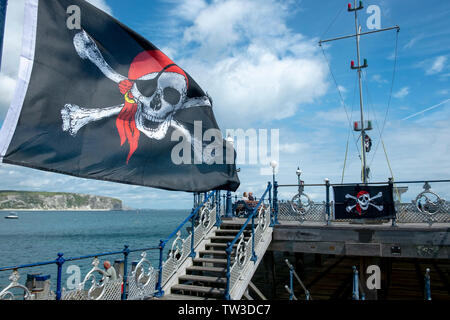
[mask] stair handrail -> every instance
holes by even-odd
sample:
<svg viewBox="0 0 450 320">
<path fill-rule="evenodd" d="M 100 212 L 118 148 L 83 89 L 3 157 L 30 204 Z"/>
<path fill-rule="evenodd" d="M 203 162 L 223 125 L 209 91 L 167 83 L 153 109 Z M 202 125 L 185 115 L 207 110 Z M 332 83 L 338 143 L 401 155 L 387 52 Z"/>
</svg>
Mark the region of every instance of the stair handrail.
<svg viewBox="0 0 450 320">
<path fill-rule="evenodd" d="M 425 300 L 432 300 L 431 295 L 431 286 L 430 269 L 428 268 L 427 267 L 424 279 L 424 290 Z"/>
<path fill-rule="evenodd" d="M 268 182 L 268 186 L 255 207 L 239 231 L 231 242 L 227 243 L 226 251 L 227 255 L 227 265 L 226 276 L 227 280 L 225 294 L 225 299 L 230 300 L 230 280 L 231 260 L 231 256 L 232 248 L 241 237 L 248 224 L 252 221 L 252 260 L 256 262 L 257 258 L 255 253 L 254 232 L 255 229 L 254 224 L 254 219 L 260 207 L 264 200 L 267 193 L 271 191 L 272 187 L 272 183 Z"/>
<path fill-rule="evenodd" d="M 289 288 L 286 284 L 285 286 L 286 290 L 290 293 L 290 300 L 298 300 L 296 296 L 294 295 L 293 282 L 293 278 L 295 277 L 301 286 L 305 293 L 305 299 L 308 300 L 313 300 L 311 296 L 309 291 L 303 283 L 302 281 L 296 272 L 294 266 L 290 263 L 288 259 L 285 259 L 285 261 L 290 270 L 290 286 Z"/>
<path fill-rule="evenodd" d="M 172 238 L 176 235 L 178 235 L 181 230 L 189 220 L 192 224 L 191 233 L 191 258 L 195 254 L 193 246 L 194 246 L 194 233 L 195 229 L 194 226 L 195 220 L 201 208 L 207 203 L 209 199 L 216 195 L 217 191 L 218 190 L 214 190 L 207 194 L 202 202 L 195 208 L 193 208 L 191 213 L 165 240 L 161 239 L 160 241 L 159 248 L 160 252 L 159 257 L 159 265 L 158 280 L 156 285 L 156 289 L 157 293 L 156 296 L 160 297 L 164 295 L 164 291 L 162 289 L 163 283 L 162 285 L 163 265 L 163 252 L 166 245 L 170 240 Z"/>
<path fill-rule="evenodd" d="M 353 266 L 352 268 L 353 272 L 352 281 L 352 299 L 355 300 L 365 300 L 365 294 L 362 286 L 361 283 L 358 270 L 357 270 L 356 266 Z"/>
</svg>

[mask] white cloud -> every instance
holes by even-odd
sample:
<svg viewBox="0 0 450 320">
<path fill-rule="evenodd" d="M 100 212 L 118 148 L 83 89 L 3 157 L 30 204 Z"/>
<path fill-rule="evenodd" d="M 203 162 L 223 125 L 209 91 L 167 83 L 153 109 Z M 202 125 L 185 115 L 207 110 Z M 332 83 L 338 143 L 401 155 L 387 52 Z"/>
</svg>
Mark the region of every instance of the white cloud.
<svg viewBox="0 0 450 320">
<path fill-rule="evenodd" d="M 376 74 L 371 77 L 372 82 L 373 81 L 381 84 L 389 83 L 388 82 L 386 79 L 382 78 L 382 76 L 378 74 Z"/>
<path fill-rule="evenodd" d="M 432 63 L 431 68 L 430 68 L 426 70 L 426 74 L 429 75 L 436 74 L 442 72 L 446 66 L 447 58 L 448 60 L 447 56 L 440 56 L 436 58 L 435 58 L 433 62 Z"/>
<path fill-rule="evenodd" d="M 181 16 L 189 26 L 184 30 L 182 42 L 186 50 L 177 49 L 177 53 L 184 53 L 177 59 L 177 63 L 190 73 L 203 89 L 212 96 L 215 104 L 215 112 L 221 124 L 231 128 L 258 121 L 268 121 L 287 118 L 293 116 L 301 105 L 311 103 L 327 92 L 327 68 L 318 54 L 316 40 L 307 39 L 300 34 L 294 33 L 286 26 L 287 6 L 271 0 L 262 2 L 254 0 L 245 1 L 239 0 L 223 0 L 209 3 L 199 1 L 194 14 Z M 178 12 L 189 2 L 181 1 L 174 11 Z"/>
<path fill-rule="evenodd" d="M 425 36 L 421 34 L 421 35 L 414 37 L 409 41 L 405 44 L 403 48 L 406 49 L 411 49 L 418 41 L 423 39 L 424 37 Z"/>
<path fill-rule="evenodd" d="M 396 98 L 403 98 L 407 96 L 408 94 L 409 96 L 410 91 L 409 87 L 404 87 L 402 88 L 397 92 L 392 95 Z"/>
</svg>

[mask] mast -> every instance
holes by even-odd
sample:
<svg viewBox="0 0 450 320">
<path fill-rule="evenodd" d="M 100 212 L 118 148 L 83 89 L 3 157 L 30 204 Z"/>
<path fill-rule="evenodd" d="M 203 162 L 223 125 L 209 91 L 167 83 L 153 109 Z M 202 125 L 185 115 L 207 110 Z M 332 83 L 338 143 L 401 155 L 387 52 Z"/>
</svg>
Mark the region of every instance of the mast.
<svg viewBox="0 0 450 320">
<path fill-rule="evenodd" d="M 357 70 L 358 70 L 359 85 L 360 105 L 361 132 L 362 161 L 362 180 L 363 184 L 367 184 L 367 178 L 366 149 L 364 144 L 365 138 L 364 111 L 363 97 L 362 92 L 362 78 L 361 73 L 363 68 L 367 67 L 367 63 L 365 66 L 361 67 L 360 51 L 360 38 L 361 28 L 358 24 L 358 19 L 357 12 L 363 8 L 362 1 L 357 9 L 356 5 L 358 1 L 354 0 L 354 9 L 355 20 L 356 40 L 357 58 L 358 66 Z M 349 11 L 352 10 L 349 6 Z"/>
<path fill-rule="evenodd" d="M 357 70 L 358 74 L 359 84 L 360 108 L 360 130 L 355 123 L 355 131 L 361 131 L 362 165 L 362 170 L 361 179 L 363 184 L 368 183 L 368 172 L 365 142 L 367 130 L 371 130 L 371 125 L 369 121 L 366 128 L 364 120 L 364 104 L 362 88 L 362 69 L 367 68 L 368 66 L 367 59 L 364 59 L 363 65 L 361 65 L 360 44 L 360 37 L 364 35 L 396 29 L 398 33 L 401 27 L 397 26 L 362 33 L 360 24 L 358 26 L 358 11 L 364 9 L 362 1 L 359 1 L 359 5 L 357 7 L 357 0 L 354 0 L 354 8 L 349 2 L 348 7 L 348 12 L 354 12 L 355 20 L 355 34 L 319 41 L 319 46 L 323 43 L 355 37 L 356 41 L 357 67 L 353 61 L 351 61 L 351 69 Z"/>
</svg>

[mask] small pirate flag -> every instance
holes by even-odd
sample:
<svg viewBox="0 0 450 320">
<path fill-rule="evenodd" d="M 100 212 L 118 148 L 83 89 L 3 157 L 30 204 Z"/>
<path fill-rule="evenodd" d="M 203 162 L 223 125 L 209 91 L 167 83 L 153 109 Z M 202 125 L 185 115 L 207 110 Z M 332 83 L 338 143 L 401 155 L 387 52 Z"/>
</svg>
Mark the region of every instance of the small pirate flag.
<svg viewBox="0 0 450 320">
<path fill-rule="evenodd" d="M 367 153 L 371 151 L 372 145 L 372 141 L 370 137 L 368 136 L 370 135 L 365 134 L 364 143 L 365 150 Z"/>
<path fill-rule="evenodd" d="M 393 191 L 392 186 L 389 185 L 385 186 L 333 186 L 335 203 L 335 219 L 364 219 L 391 218 L 395 216 L 395 210 L 393 198 Z"/>
<path fill-rule="evenodd" d="M 201 192 L 216 189 L 237 190 L 239 183 L 234 162 L 235 152 L 223 139 L 212 110 L 212 100 L 184 70 L 151 43 L 110 16 L 83 0 L 26 0 L 23 44 L 17 89 L 0 133 L 0 162 L 24 166 L 81 177 L 174 190 Z"/>
</svg>

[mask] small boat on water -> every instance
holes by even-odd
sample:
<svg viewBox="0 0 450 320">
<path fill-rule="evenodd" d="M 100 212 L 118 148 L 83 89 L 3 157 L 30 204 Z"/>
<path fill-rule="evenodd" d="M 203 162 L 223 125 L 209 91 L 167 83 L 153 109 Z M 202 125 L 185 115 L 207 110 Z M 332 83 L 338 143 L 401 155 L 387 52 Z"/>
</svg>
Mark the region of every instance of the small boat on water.
<svg viewBox="0 0 450 320">
<path fill-rule="evenodd" d="M 19 218 L 17 214 L 14 212 L 11 213 L 7 216 L 5 216 L 5 219 L 17 219 Z"/>
</svg>

